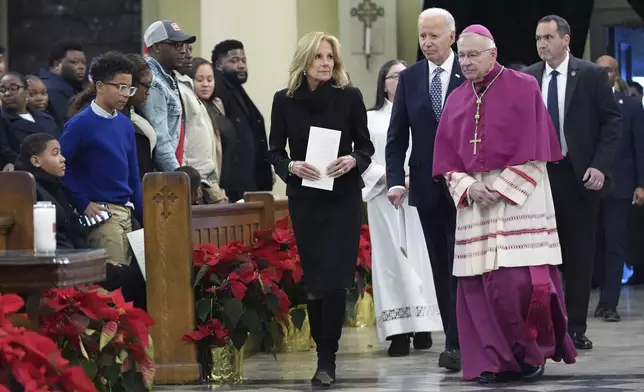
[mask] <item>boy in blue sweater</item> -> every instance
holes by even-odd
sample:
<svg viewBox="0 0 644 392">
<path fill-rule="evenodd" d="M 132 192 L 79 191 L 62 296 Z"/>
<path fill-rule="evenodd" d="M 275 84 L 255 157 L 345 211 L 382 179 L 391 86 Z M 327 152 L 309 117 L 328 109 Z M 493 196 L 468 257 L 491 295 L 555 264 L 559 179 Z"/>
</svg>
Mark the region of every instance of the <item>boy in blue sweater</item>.
<svg viewBox="0 0 644 392">
<path fill-rule="evenodd" d="M 83 213 L 90 218 L 96 217 L 104 210 L 108 210 L 112 215 L 111 219 L 92 228 L 89 235 L 89 241 L 92 248 L 105 248 L 111 260 L 123 264 L 130 264 L 131 252 L 126 234 L 132 231 L 132 214 L 141 221 L 142 213 L 141 188 L 133 126 L 129 118 L 120 112 L 138 88 L 132 86 L 132 75 L 134 66 L 123 54 L 110 52 L 97 57 L 91 64 L 89 73 L 96 92 L 96 99 L 84 109 L 67 122 L 60 140 L 62 151 L 67 160 L 67 167 L 64 182 L 70 193 L 70 201 L 79 213 Z"/>
</svg>

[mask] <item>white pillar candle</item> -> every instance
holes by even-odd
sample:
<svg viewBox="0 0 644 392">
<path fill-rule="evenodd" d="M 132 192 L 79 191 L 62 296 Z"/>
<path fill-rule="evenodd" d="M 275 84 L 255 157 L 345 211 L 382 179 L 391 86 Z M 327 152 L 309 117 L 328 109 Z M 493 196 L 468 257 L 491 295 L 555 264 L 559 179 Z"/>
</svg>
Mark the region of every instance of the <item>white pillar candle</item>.
<svg viewBox="0 0 644 392">
<path fill-rule="evenodd" d="M 33 207 L 34 225 L 34 248 L 35 252 L 52 252 L 56 250 L 56 206 L 50 202 L 39 202 Z"/>
</svg>

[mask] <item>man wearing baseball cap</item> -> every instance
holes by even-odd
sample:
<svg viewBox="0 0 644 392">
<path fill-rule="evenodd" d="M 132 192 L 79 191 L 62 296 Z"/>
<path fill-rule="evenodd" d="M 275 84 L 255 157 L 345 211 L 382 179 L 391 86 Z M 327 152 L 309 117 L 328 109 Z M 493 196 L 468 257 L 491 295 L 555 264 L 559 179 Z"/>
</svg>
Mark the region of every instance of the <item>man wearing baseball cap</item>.
<svg viewBox="0 0 644 392">
<path fill-rule="evenodd" d="M 163 20 L 152 23 L 147 29 L 144 34 L 145 53 L 153 75 L 153 81 L 150 87 L 148 99 L 142 108 L 143 115 L 154 128 L 157 135 L 157 145 L 155 151 L 155 166 L 158 171 L 173 171 L 180 166 L 183 159 L 185 120 L 183 113 L 183 106 L 173 71 L 180 69 L 187 53 L 187 45 L 196 42 L 195 36 L 184 33 L 176 22 L 169 20 Z"/>
</svg>

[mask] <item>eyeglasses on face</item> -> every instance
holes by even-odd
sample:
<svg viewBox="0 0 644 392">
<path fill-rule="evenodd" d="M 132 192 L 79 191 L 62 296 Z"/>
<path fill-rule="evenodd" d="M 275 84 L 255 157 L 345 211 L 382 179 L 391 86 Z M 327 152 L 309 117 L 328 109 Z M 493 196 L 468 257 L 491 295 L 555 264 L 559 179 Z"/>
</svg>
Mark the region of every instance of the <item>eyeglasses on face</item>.
<svg viewBox="0 0 644 392">
<path fill-rule="evenodd" d="M 103 83 L 103 84 L 113 86 L 118 88 L 118 92 L 122 95 L 130 97 L 134 95 L 135 95 L 136 91 L 137 91 L 137 87 L 129 86 L 124 84 L 120 84 L 108 82 L 100 82 Z"/>
<path fill-rule="evenodd" d="M 473 60 L 477 59 L 485 52 L 489 51 L 494 48 L 490 48 L 480 51 L 473 51 L 466 53 L 459 52 L 457 55 L 459 60 L 463 60 L 467 58 L 471 60 Z"/>
<path fill-rule="evenodd" d="M 24 86 L 19 85 L 15 84 L 13 84 L 6 87 L 0 87 L 0 95 L 6 95 L 7 93 L 14 94 L 18 93 L 21 89 L 24 89 Z"/>
<path fill-rule="evenodd" d="M 396 72 L 386 76 L 385 79 L 388 80 L 397 80 L 399 77 L 399 73 Z"/>
<path fill-rule="evenodd" d="M 168 45 L 169 46 L 175 50 L 177 51 L 181 51 L 187 49 L 189 45 L 184 42 L 180 42 L 162 41 L 164 42 L 160 42 L 160 44 Z"/>
</svg>

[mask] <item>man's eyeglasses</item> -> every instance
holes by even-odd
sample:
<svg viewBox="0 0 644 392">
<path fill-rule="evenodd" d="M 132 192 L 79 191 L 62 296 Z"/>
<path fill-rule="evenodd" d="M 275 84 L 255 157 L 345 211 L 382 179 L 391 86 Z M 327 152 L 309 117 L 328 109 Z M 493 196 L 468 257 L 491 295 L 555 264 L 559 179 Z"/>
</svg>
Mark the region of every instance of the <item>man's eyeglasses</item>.
<svg viewBox="0 0 644 392">
<path fill-rule="evenodd" d="M 482 53 L 486 52 L 494 48 L 489 48 L 481 51 L 474 51 L 466 53 L 463 53 L 459 52 L 457 56 L 459 60 L 463 60 L 466 58 L 471 59 L 469 60 L 474 60 L 480 57 Z"/>
<path fill-rule="evenodd" d="M 165 41 L 159 43 L 162 44 L 167 45 L 173 48 L 174 50 L 179 51 L 187 49 L 188 46 L 189 45 L 184 42 L 177 42 Z"/>
<path fill-rule="evenodd" d="M 8 93 L 14 94 L 18 93 L 21 89 L 24 89 L 24 86 L 13 84 L 6 88 L 4 87 L 0 87 L 0 95 L 5 95 Z"/>
<path fill-rule="evenodd" d="M 108 82 L 100 82 L 104 84 L 113 86 L 118 88 L 118 91 L 121 95 L 130 97 L 134 95 L 138 89 L 137 87 L 129 86 L 124 84 L 120 84 Z"/>
</svg>

